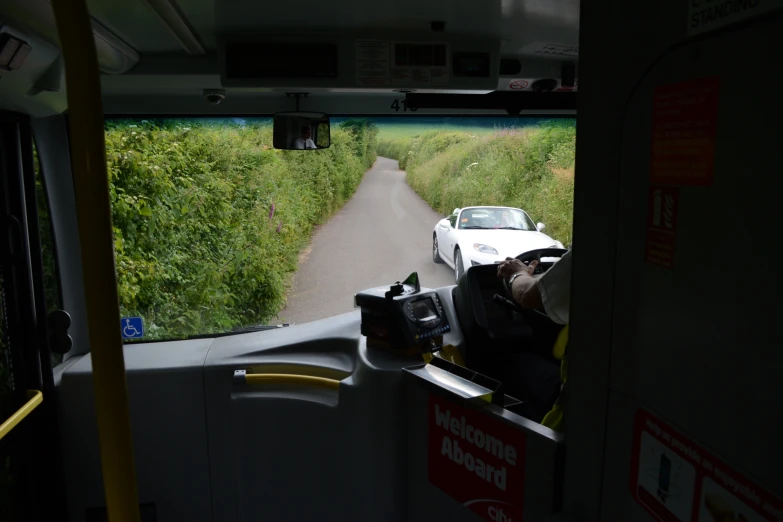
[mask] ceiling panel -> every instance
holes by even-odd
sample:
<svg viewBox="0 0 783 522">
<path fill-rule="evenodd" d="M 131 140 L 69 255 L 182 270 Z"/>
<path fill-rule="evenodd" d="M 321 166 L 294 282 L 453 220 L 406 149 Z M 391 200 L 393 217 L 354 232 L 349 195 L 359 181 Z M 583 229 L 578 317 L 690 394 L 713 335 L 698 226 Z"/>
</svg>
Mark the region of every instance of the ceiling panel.
<svg viewBox="0 0 783 522">
<path fill-rule="evenodd" d="M 294 2 L 254 2 L 246 0 L 222 0 L 215 16 L 220 31 L 247 31 L 257 27 L 326 27 L 359 29 L 374 28 L 429 31 L 429 21 L 437 20 L 446 21 L 446 31 L 479 34 L 496 34 L 500 27 L 500 0 L 397 0 L 391 3 L 381 4 L 364 0 L 298 0 Z"/>
<path fill-rule="evenodd" d="M 221 34 L 250 33 L 294 28 L 359 29 L 399 30 L 403 32 L 430 31 L 430 21 L 446 21 L 445 32 L 500 37 L 503 41 L 503 52 L 508 55 L 531 54 L 531 44 L 556 44 L 577 47 L 578 41 L 579 0 L 398 0 L 385 4 L 360 0 L 298 0 L 294 2 L 262 0 L 178 0 L 177 4 L 207 49 L 215 50 L 217 36 Z M 183 50 L 180 45 L 144 0 L 87 0 L 91 13 L 99 20 L 143 54 Z"/>
<path fill-rule="evenodd" d="M 205 47 L 210 50 L 216 50 L 215 15 L 215 2 L 212 0 L 178 0 L 177 3 Z M 264 0 L 259 0 L 260 4 Z"/>
</svg>

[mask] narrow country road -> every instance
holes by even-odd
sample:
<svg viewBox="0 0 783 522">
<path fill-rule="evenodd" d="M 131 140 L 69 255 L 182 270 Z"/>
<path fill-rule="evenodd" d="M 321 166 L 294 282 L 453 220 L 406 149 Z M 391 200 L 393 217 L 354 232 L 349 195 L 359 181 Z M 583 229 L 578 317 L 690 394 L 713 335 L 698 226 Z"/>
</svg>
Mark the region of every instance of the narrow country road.
<svg viewBox="0 0 783 522">
<path fill-rule="evenodd" d="M 442 217 L 432 210 L 407 184 L 404 171 L 399 170 L 397 161 L 380 157 L 366 174 L 353 198 L 333 217 L 315 233 L 309 249 L 302 255 L 299 269 L 295 275 L 287 306 L 279 315 L 281 321 L 299 324 L 351 311 L 355 293 L 372 287 L 389 285 L 408 276 L 412 271 L 418 271 L 422 286 L 433 288 L 455 284 L 453 272 L 446 264 L 435 264 L 432 260 L 432 233 L 435 225 Z"/>
</svg>

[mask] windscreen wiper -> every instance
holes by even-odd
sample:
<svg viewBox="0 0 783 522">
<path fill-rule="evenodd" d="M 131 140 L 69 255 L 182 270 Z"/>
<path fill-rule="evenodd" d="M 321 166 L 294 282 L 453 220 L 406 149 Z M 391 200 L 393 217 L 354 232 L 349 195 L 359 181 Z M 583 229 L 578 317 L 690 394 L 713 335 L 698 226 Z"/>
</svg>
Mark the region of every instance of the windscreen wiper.
<svg viewBox="0 0 783 522">
<path fill-rule="evenodd" d="M 213 333 L 199 334 L 187 337 L 187 339 L 191 339 L 214 338 L 232 335 L 257 332 L 287 327 L 289 324 L 285 323 L 278 325 L 256 325 L 225 332 Z"/>
<path fill-rule="evenodd" d="M 488 229 L 488 227 L 478 226 L 465 226 L 461 228 L 464 229 Z"/>
<path fill-rule="evenodd" d="M 527 230 L 522 228 L 516 227 L 510 227 L 506 226 L 508 227 L 497 227 L 498 229 L 511 230 L 520 230 L 524 231 Z"/>
</svg>

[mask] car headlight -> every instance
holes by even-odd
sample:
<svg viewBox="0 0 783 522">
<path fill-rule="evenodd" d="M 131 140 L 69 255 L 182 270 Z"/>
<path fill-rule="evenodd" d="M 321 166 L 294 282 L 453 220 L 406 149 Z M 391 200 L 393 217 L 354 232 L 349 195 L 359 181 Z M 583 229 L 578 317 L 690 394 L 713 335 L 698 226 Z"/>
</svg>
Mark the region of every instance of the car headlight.
<svg viewBox="0 0 783 522">
<path fill-rule="evenodd" d="M 473 248 L 477 251 L 487 254 L 498 255 L 498 251 L 494 248 L 490 246 L 482 244 L 477 243 L 473 243 Z"/>
</svg>

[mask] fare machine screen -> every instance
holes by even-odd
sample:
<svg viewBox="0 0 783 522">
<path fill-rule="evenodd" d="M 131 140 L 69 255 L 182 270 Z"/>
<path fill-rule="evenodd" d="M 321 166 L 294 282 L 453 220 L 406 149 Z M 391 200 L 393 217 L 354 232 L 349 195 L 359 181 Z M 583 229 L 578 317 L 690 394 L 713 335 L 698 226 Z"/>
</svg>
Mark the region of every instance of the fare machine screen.
<svg viewBox="0 0 783 522">
<path fill-rule="evenodd" d="M 400 304 L 408 323 L 408 330 L 415 340 L 427 339 L 448 332 L 450 328 L 444 314 L 438 295 L 433 292 L 431 293 L 400 300 Z"/>
</svg>

